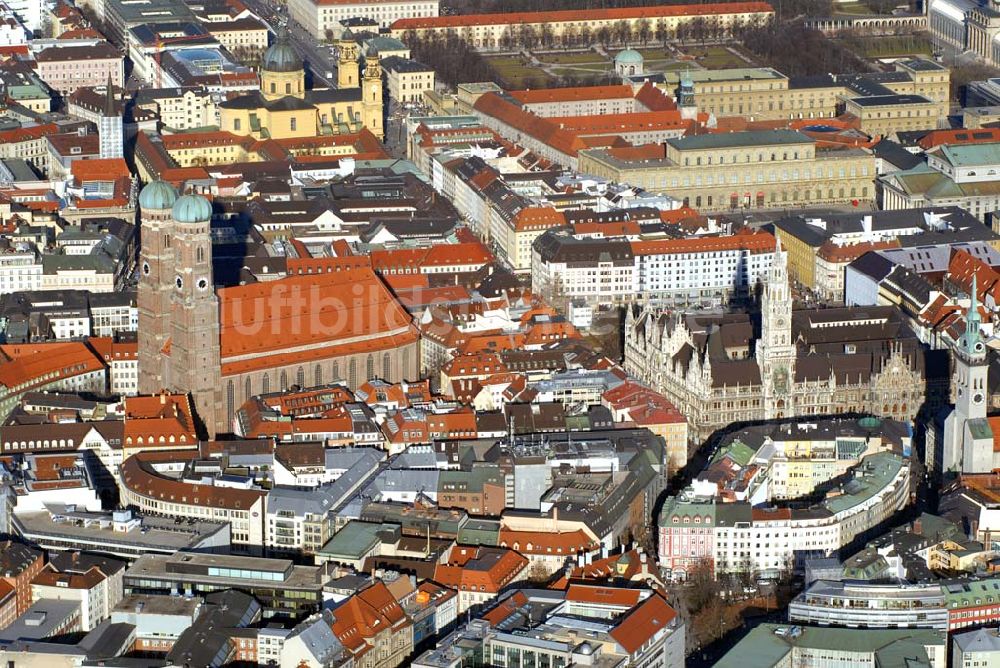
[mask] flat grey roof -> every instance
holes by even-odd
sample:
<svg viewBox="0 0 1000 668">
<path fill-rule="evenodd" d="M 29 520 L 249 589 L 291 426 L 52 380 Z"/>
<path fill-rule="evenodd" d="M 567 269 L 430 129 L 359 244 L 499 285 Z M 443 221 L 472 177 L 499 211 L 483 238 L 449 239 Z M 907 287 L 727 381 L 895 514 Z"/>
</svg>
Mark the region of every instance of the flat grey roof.
<svg viewBox="0 0 1000 668">
<path fill-rule="evenodd" d="M 795 131 L 787 130 L 774 130 L 772 131 L 752 131 L 699 135 L 668 139 L 666 143 L 680 150 L 698 150 L 722 148 L 734 148 L 776 144 L 811 144 L 815 141 L 806 135 Z"/>
<path fill-rule="evenodd" d="M 929 99 L 920 95 L 878 95 L 874 96 L 854 98 L 852 101 L 856 104 L 863 107 L 916 104 L 928 104 L 932 102 Z"/>
</svg>

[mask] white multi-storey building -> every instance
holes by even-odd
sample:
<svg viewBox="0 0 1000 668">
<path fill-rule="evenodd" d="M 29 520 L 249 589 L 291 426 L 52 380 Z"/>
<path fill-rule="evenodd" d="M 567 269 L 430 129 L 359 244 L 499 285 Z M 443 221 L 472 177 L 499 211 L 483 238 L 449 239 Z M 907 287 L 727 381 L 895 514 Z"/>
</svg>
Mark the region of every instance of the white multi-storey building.
<svg viewBox="0 0 1000 668">
<path fill-rule="evenodd" d="M 805 509 L 774 507 L 753 507 L 747 502 L 725 503 L 716 498 L 685 493 L 667 499 L 659 518 L 659 555 L 661 567 L 669 570 L 675 579 L 684 579 L 691 569 L 707 561 L 717 573 L 743 572 L 774 573 L 785 571 L 804 558 L 830 555 L 890 517 L 908 503 L 910 470 L 907 462 L 893 453 L 881 452 L 865 458 L 854 470 L 851 482 L 845 485 L 841 494 L 828 498 L 816 506 Z"/>
<path fill-rule="evenodd" d="M 288 4 L 289 14 L 292 19 L 305 27 L 315 38 L 324 39 L 328 30 L 339 33 L 341 29 L 340 22 L 357 17 L 377 21 L 382 28 L 387 28 L 398 19 L 435 17 L 439 15 L 439 0 L 417 0 L 413 2 L 402 0 L 291 0 Z"/>
<path fill-rule="evenodd" d="M 532 255 L 532 288 L 550 301 L 557 297 L 580 299 L 592 305 L 613 302 L 642 302 L 671 305 L 727 302 L 733 298 L 749 296 L 753 288 L 773 264 L 776 243 L 773 236 L 762 232 L 715 237 L 695 237 L 682 239 L 629 240 L 624 237 L 579 237 L 567 228 L 547 230 L 534 241 Z"/>
<path fill-rule="evenodd" d="M 21 249 L 13 249 L 0 252 L 0 294 L 23 291 L 39 290 L 42 286 L 42 276 L 43 272 L 41 258 L 33 248 L 23 248 Z"/>
</svg>

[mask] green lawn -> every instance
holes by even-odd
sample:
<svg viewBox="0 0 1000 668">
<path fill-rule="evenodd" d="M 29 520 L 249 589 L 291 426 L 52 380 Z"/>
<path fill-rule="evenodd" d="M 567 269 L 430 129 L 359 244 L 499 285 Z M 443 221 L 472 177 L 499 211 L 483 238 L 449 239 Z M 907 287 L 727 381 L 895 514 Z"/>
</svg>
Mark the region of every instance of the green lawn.
<svg viewBox="0 0 1000 668">
<path fill-rule="evenodd" d="M 528 81 L 534 79 L 539 85 L 543 85 L 550 81 L 550 77 L 542 70 L 525 63 L 523 58 L 515 56 L 490 57 L 487 60 L 498 76 L 508 87 L 515 88 L 524 87 Z"/>
<path fill-rule="evenodd" d="M 846 3 L 838 3 L 833 5 L 834 14 L 863 15 L 871 15 L 875 13 L 862 2 L 848 2 Z"/>
<path fill-rule="evenodd" d="M 692 70 L 701 69 L 692 63 L 680 61 L 671 61 L 658 64 L 648 69 L 655 71 L 671 72 L 678 71 Z"/>
<path fill-rule="evenodd" d="M 552 70 L 557 76 L 568 77 L 587 77 L 594 74 L 609 74 L 611 71 L 611 65 L 607 63 L 603 64 L 594 64 L 585 66 L 563 67 L 557 67 Z"/>
<path fill-rule="evenodd" d="M 706 69 L 722 69 L 748 67 L 747 63 L 721 46 L 710 46 L 705 48 L 695 48 L 687 50 L 689 55 L 695 56 L 697 63 Z"/>
<path fill-rule="evenodd" d="M 638 51 L 646 60 L 661 60 L 672 59 L 675 57 L 673 52 L 664 48 L 656 47 L 648 47 L 646 48 L 638 48 L 634 50 Z"/>
<path fill-rule="evenodd" d="M 589 52 L 554 54 L 535 54 L 539 61 L 549 64 L 562 65 L 573 65 L 580 64 L 584 65 L 597 64 L 606 64 L 608 60 L 596 52 L 589 51 Z"/>
</svg>

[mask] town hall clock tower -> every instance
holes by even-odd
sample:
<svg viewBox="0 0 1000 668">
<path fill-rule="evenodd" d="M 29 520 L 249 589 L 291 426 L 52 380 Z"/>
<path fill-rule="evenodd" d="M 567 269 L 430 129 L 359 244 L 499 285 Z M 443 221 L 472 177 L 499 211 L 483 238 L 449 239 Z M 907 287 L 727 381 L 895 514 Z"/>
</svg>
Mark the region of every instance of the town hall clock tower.
<svg viewBox="0 0 1000 668">
<path fill-rule="evenodd" d="M 773 261 L 768 274 L 761 301 L 761 337 L 757 344 L 756 355 L 763 387 L 763 408 L 766 419 L 775 419 L 794 415 L 792 389 L 794 381 L 796 350 L 791 334 L 792 300 L 789 286 L 787 264 L 787 253 L 777 241 Z"/>
</svg>

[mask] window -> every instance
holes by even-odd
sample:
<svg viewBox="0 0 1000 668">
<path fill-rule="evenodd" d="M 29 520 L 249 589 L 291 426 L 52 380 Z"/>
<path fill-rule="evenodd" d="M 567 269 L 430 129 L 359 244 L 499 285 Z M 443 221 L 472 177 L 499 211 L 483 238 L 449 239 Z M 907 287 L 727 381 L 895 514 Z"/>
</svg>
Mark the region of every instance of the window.
<svg viewBox="0 0 1000 668">
<path fill-rule="evenodd" d="M 297 119 L 293 116 L 290 120 L 290 130 L 294 132 L 297 128 Z"/>
<path fill-rule="evenodd" d="M 237 118 L 238 119 L 234 119 L 234 123 L 233 127 L 234 131 L 240 131 L 241 129 L 241 119 Z"/>
<path fill-rule="evenodd" d="M 286 82 L 285 87 L 285 91 L 286 95 L 290 95 L 292 91 L 291 83 L 290 82 Z"/>
</svg>

